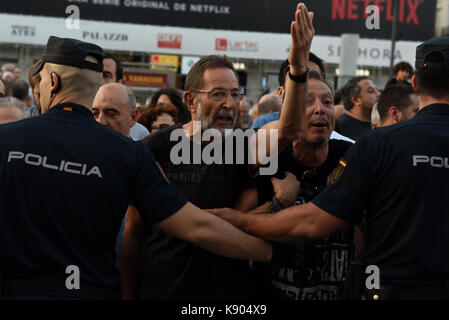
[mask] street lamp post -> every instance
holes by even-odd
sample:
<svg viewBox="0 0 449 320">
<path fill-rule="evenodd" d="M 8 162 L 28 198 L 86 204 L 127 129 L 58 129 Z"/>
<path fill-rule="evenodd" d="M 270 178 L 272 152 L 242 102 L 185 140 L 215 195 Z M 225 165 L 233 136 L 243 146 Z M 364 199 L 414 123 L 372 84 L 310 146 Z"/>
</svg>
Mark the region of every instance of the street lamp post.
<svg viewBox="0 0 449 320">
<path fill-rule="evenodd" d="M 392 38 L 391 49 L 390 68 L 390 72 L 392 76 L 394 76 L 393 71 L 395 57 L 396 45 L 397 31 L 397 27 L 398 11 L 399 1 L 397 0 L 393 0 L 393 15 L 394 17 L 392 25 Z"/>
</svg>

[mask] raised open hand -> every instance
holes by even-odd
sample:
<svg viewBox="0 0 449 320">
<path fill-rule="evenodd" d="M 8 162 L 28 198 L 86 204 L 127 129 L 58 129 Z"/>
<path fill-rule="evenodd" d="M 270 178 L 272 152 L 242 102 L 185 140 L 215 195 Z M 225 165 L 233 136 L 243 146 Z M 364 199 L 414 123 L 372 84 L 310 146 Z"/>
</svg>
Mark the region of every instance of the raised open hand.
<svg viewBox="0 0 449 320">
<path fill-rule="evenodd" d="M 313 19 L 314 13 L 307 10 L 305 4 L 299 2 L 295 15 L 295 21 L 292 22 L 291 29 L 292 45 L 290 49 L 288 58 L 290 65 L 290 71 L 293 75 L 298 76 L 302 75 L 306 72 L 309 59 L 309 54 L 313 37 L 315 33 L 315 30 L 313 26 Z"/>
</svg>

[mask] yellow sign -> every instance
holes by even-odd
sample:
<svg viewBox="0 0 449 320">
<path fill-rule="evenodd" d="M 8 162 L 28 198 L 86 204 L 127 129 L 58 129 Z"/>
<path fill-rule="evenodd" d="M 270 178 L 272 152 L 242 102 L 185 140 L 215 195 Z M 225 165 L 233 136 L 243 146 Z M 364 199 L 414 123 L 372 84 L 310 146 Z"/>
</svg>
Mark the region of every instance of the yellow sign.
<svg viewBox="0 0 449 320">
<path fill-rule="evenodd" d="M 179 56 L 171 55 L 151 54 L 150 59 L 151 69 L 177 71 L 179 67 L 180 63 L 180 61 Z"/>
</svg>

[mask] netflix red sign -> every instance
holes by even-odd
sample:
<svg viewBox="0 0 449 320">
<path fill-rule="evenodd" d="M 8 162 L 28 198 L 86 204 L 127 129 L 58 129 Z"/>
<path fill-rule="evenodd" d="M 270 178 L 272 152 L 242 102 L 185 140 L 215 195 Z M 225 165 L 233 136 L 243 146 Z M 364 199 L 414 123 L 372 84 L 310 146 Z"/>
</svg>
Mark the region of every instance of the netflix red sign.
<svg viewBox="0 0 449 320">
<path fill-rule="evenodd" d="M 182 43 L 182 35 L 178 34 L 160 33 L 159 33 L 157 37 L 158 44 L 158 48 L 180 49 L 181 49 Z"/>
<path fill-rule="evenodd" d="M 67 18 L 66 7 L 75 3 L 79 7 L 83 19 L 88 20 L 137 24 L 223 30 L 276 33 L 289 34 L 298 0 L 284 0 L 280 1 L 268 0 L 175 0 L 155 1 L 121 1 L 41 0 L 37 1 L 23 0 L 1 0 L 2 13 L 6 13 Z M 436 13 L 436 0 L 302 0 L 310 10 L 315 12 L 314 24 L 317 35 L 339 36 L 343 33 L 358 33 L 362 38 L 383 39 L 391 39 L 394 1 L 398 1 L 398 14 L 397 35 L 400 40 L 422 41 L 434 36 Z M 158 37 L 158 48 L 181 49 L 181 34 L 161 33 Z M 376 5 L 379 9 L 380 29 L 366 29 L 366 8 L 371 5 Z M 249 45 L 235 43 L 228 38 L 227 50 L 257 50 Z"/>
<path fill-rule="evenodd" d="M 412 0 L 319 0 L 317 1 L 305 1 L 310 3 L 309 8 L 316 11 L 315 20 L 316 30 L 317 34 L 326 35 L 338 36 L 344 33 L 358 33 L 363 38 L 391 39 L 392 24 L 394 19 L 394 2 L 397 1 L 398 5 L 397 26 L 397 39 L 401 40 L 420 41 L 428 39 L 434 36 L 434 32 L 436 9 L 436 0 L 428 0 L 422 1 Z M 366 8 L 371 5 L 378 6 L 380 15 L 379 17 L 380 29 L 371 29 L 366 28 L 366 20 L 368 16 Z M 330 5 L 326 9 L 320 8 L 319 4 L 325 1 Z"/>
</svg>

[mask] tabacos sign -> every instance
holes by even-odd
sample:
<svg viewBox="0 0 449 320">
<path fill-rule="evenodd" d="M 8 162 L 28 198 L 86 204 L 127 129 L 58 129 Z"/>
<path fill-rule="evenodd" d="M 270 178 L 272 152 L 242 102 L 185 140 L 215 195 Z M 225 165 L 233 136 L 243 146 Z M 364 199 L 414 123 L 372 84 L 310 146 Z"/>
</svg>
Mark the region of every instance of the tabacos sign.
<svg viewBox="0 0 449 320">
<path fill-rule="evenodd" d="M 216 38 L 215 41 L 215 50 L 218 51 L 231 51 L 252 52 L 258 52 L 259 50 L 258 46 L 259 46 L 258 42 L 244 41 L 230 40 L 223 38 Z"/>
</svg>

